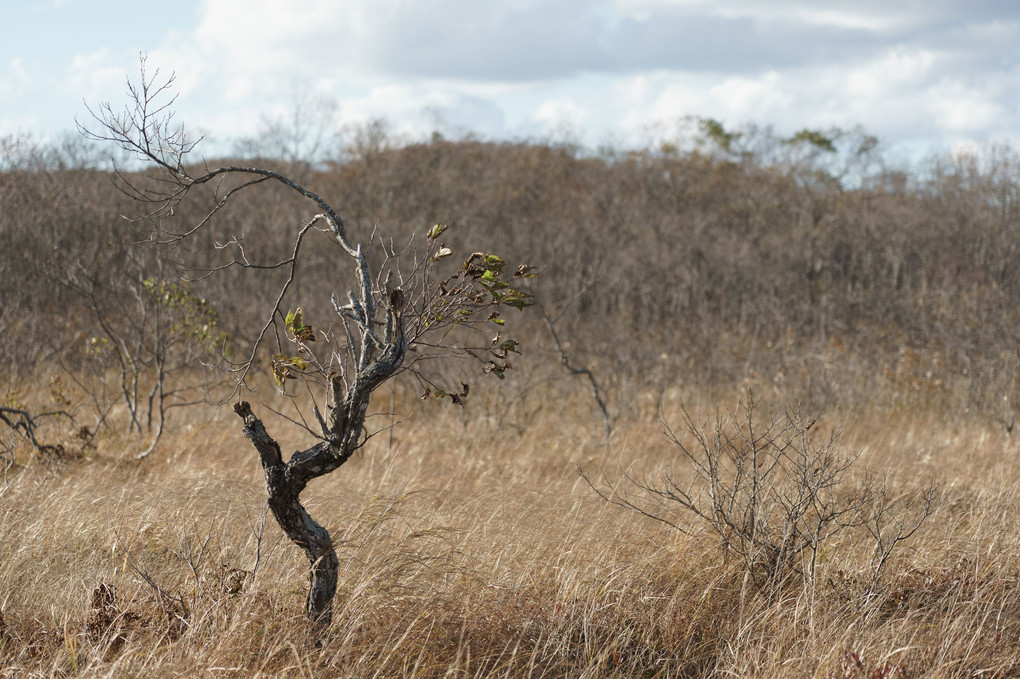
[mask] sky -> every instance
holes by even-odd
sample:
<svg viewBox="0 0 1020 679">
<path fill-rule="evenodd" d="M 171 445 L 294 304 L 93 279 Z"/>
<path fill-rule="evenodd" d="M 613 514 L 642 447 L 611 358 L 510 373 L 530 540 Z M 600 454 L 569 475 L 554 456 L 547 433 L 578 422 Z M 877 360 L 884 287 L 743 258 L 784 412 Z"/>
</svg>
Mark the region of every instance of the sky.
<svg viewBox="0 0 1020 679">
<path fill-rule="evenodd" d="M 409 139 L 427 138 L 434 130 L 454 139 L 470 133 L 487 140 L 564 140 L 587 146 L 642 147 L 676 135 L 685 116 L 712 117 L 732 129 L 751 122 L 789 135 L 798 130 L 861 126 L 891 148 L 910 153 L 951 150 L 962 145 L 1020 141 L 1020 1 L 1003 0 L 304 0 L 299 3 L 259 0 L 0 0 L 0 136 L 24 133 L 46 139 L 68 130 L 88 116 L 84 103 L 126 105 L 125 79 L 138 73 L 139 53 L 146 53 L 149 71 L 175 75 L 177 119 L 218 149 L 259 133 L 271 121 L 291 120 L 295 112 L 333 126 L 385 119 L 391 132 Z"/>
</svg>

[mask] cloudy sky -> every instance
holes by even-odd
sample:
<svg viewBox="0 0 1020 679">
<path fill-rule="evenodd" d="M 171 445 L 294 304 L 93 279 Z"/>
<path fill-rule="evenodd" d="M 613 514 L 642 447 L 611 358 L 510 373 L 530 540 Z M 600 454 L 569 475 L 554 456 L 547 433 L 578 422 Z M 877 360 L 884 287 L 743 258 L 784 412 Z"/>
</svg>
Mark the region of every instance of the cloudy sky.
<svg viewBox="0 0 1020 679">
<path fill-rule="evenodd" d="M 177 75 L 178 117 L 219 144 L 257 132 L 261 121 L 290 113 L 296 102 L 336 101 L 340 123 L 386 118 L 394 132 L 422 138 L 435 129 L 453 137 L 469 131 L 487 139 L 566 138 L 588 145 L 640 145 L 669 136 L 684 115 L 713 117 L 732 127 L 751 122 L 789 133 L 799 129 L 862 126 L 894 148 L 944 150 L 965 142 L 1020 141 L 1020 2 L 1005 0 L 305 0 L 299 3 L 257 0 L 0 0 L 0 135 L 24 132 L 45 136 L 73 128 L 75 117 L 85 114 L 82 102 L 124 104 L 125 75 L 137 73 L 139 52 L 147 52 L 149 65 Z"/>
</svg>

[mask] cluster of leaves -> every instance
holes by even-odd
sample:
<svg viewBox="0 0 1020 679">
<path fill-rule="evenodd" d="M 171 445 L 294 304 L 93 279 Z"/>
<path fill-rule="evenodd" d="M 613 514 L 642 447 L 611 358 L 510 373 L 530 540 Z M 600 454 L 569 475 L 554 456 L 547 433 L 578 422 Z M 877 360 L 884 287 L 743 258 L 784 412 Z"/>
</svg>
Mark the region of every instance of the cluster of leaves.
<svg viewBox="0 0 1020 679">
<path fill-rule="evenodd" d="M 273 354 L 270 362 L 272 374 L 278 387 L 283 388 L 287 380 L 294 378 L 308 369 L 310 364 L 308 360 L 300 356 L 289 356 L 281 352 Z M 312 327 L 304 323 L 302 308 L 297 306 L 297 310 L 287 312 L 285 319 L 285 326 L 290 340 L 298 344 L 300 352 L 307 352 L 304 343 L 315 341 L 315 333 Z"/>
<path fill-rule="evenodd" d="M 506 322 L 499 307 L 507 306 L 520 311 L 533 304 L 533 295 L 521 287 L 522 282 L 537 275 L 536 267 L 521 265 L 508 275 L 506 261 L 499 256 L 486 252 L 474 252 L 465 261 L 458 271 L 447 277 L 431 284 L 424 297 L 426 301 L 421 332 L 449 323 L 460 325 L 474 325 L 490 323 L 503 327 Z M 503 340 L 501 330 L 473 355 L 481 361 L 483 374 L 492 374 L 501 380 L 512 366 L 506 359 L 510 353 L 519 353 L 519 343 L 512 339 Z M 424 388 L 423 399 L 431 395 L 438 398 L 449 396 L 454 404 L 461 405 L 468 392 L 468 385 L 462 383 L 461 393 L 450 393 L 438 387 Z M 447 227 L 442 224 L 435 224 L 426 235 L 430 243 L 434 244 Z M 450 256 L 453 252 L 443 243 L 439 243 L 432 261 Z"/>
<path fill-rule="evenodd" d="M 311 326 L 307 325 L 303 322 L 303 316 L 301 307 L 298 307 L 296 310 L 288 313 L 285 319 L 285 324 L 287 329 L 295 340 L 301 342 L 308 342 L 315 341 L 315 335 Z"/>
<path fill-rule="evenodd" d="M 451 331 L 458 327 L 477 330 L 490 323 L 500 327 L 493 338 L 477 346 L 458 345 L 454 350 L 475 358 L 482 364 L 482 372 L 503 379 L 512 365 L 507 359 L 510 353 L 519 353 L 519 342 L 501 337 L 506 321 L 502 316 L 502 307 L 509 307 L 520 311 L 532 304 L 532 294 L 522 287 L 521 282 L 537 275 L 535 267 L 524 265 L 511 269 L 503 258 L 487 252 L 473 252 L 454 273 L 438 279 L 432 277 L 436 267 L 453 255 L 453 250 L 439 239 L 449 228 L 444 224 L 435 224 L 426 232 L 427 256 L 419 262 L 422 283 L 418 286 L 409 285 L 407 291 L 399 288 L 390 291 L 382 303 L 398 304 L 409 344 L 414 351 L 419 347 L 435 348 L 427 336 Z M 301 306 L 285 313 L 283 323 L 287 340 L 298 346 L 296 352 L 285 351 L 282 347 L 270 357 L 270 368 L 275 382 L 281 390 L 289 379 L 321 377 L 341 369 L 340 352 L 343 342 L 326 332 L 316 332 L 306 320 Z M 462 406 L 470 388 L 465 384 L 458 390 L 444 389 L 436 386 L 417 372 L 412 358 L 410 369 L 417 374 L 425 387 L 423 397 L 449 398 L 454 403 Z M 325 362 L 318 361 L 309 344 L 318 339 L 331 346 L 333 356 Z M 404 294 L 410 295 L 410 302 L 405 302 Z"/>
<path fill-rule="evenodd" d="M 458 393 L 454 392 L 448 393 L 442 389 L 438 388 L 426 388 L 421 395 L 421 400 L 426 400 L 431 396 L 440 399 L 449 397 L 454 405 L 459 405 L 463 407 L 470 391 L 470 387 L 467 383 L 461 382 L 461 391 Z"/>
<path fill-rule="evenodd" d="M 83 349 L 86 355 L 90 359 L 95 359 L 103 357 L 107 352 L 113 348 L 114 344 L 108 337 L 104 337 L 93 335 L 91 336 L 86 333 L 79 333 L 79 339 L 83 341 Z"/>
<path fill-rule="evenodd" d="M 277 385 L 282 388 L 287 380 L 295 378 L 299 374 L 307 370 L 309 366 L 308 360 L 298 356 L 288 356 L 283 353 L 275 353 L 271 359 L 271 368 L 274 379 Z"/>
<path fill-rule="evenodd" d="M 500 278 L 505 267 L 505 261 L 497 256 L 486 253 L 475 252 L 465 263 L 462 269 L 464 275 L 474 280 L 486 290 L 490 296 L 493 303 L 506 305 L 520 310 L 532 304 L 530 294 L 516 287 L 511 283 Z M 522 265 L 513 274 L 513 279 L 529 278 L 534 276 L 533 267 Z M 476 302 L 481 303 L 481 299 L 475 299 Z"/>
<path fill-rule="evenodd" d="M 172 313 L 171 324 L 168 329 L 170 335 L 195 340 L 207 355 L 226 350 L 228 343 L 228 335 L 220 328 L 218 311 L 204 298 L 198 297 L 190 292 L 186 281 L 170 281 L 152 278 L 146 278 L 142 283 L 143 288 L 152 300 L 163 310 Z"/>
<path fill-rule="evenodd" d="M 532 295 L 519 287 L 518 282 L 538 275 L 533 266 L 521 265 L 516 269 L 508 281 L 505 275 L 506 262 L 502 257 L 486 252 L 473 252 L 459 270 L 448 277 L 432 284 L 432 289 L 426 296 L 431 306 L 427 315 L 425 328 L 448 321 L 452 311 L 455 315 L 452 322 L 461 323 L 477 320 L 481 311 L 490 311 L 484 320 L 499 325 L 506 324 L 498 309 L 501 305 L 521 310 L 532 305 Z M 427 236 L 431 245 L 447 229 L 446 225 L 436 224 L 429 231 Z M 440 242 L 431 260 L 435 262 L 452 254 L 452 250 Z"/>
<path fill-rule="evenodd" d="M 783 140 L 783 143 L 793 145 L 801 143 L 805 143 L 815 147 L 827 153 L 836 153 L 837 149 L 834 142 L 834 135 L 829 135 L 817 130 L 804 129 L 799 131 L 792 136 Z"/>
<path fill-rule="evenodd" d="M 201 354 L 207 357 L 216 357 L 229 354 L 229 335 L 221 328 L 218 310 L 206 299 L 190 293 L 187 281 L 169 281 L 150 277 L 141 281 L 143 307 L 130 322 L 137 328 L 147 328 L 152 321 L 158 324 L 149 338 L 160 344 L 173 344 L 180 340 L 192 341 Z M 142 355 L 128 355 L 131 351 L 128 345 L 134 342 L 126 332 L 111 328 L 106 336 L 79 333 L 79 339 L 83 341 L 83 349 L 88 358 L 100 358 L 119 347 L 124 359 L 130 362 L 142 361 Z"/>
</svg>

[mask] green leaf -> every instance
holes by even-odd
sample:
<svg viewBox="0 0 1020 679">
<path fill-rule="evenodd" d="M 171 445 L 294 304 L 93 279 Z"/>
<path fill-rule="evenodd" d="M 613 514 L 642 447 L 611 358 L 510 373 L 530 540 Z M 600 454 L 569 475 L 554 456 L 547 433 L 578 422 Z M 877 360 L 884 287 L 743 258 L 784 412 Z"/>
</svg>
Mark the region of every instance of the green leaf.
<svg viewBox="0 0 1020 679">
<path fill-rule="evenodd" d="M 427 238 L 430 240 L 434 240 L 438 238 L 448 227 L 444 224 L 436 223 L 427 233 Z"/>
<path fill-rule="evenodd" d="M 313 328 L 302 321 L 302 308 L 298 306 L 296 310 L 288 312 L 285 318 L 285 324 L 287 329 L 292 335 L 294 340 L 301 342 L 310 342 L 315 341 L 315 337 Z"/>
<path fill-rule="evenodd" d="M 298 356 L 287 356 L 279 353 L 272 356 L 271 363 L 271 367 L 274 378 L 278 386 L 282 387 L 287 379 L 294 379 L 296 375 L 292 374 L 292 370 L 303 371 L 309 367 L 308 361 Z"/>
<path fill-rule="evenodd" d="M 519 343 L 514 340 L 508 340 L 503 342 L 499 346 L 499 348 L 505 351 L 511 352 L 520 353 L 517 349 Z"/>
<path fill-rule="evenodd" d="M 793 136 L 783 140 L 784 143 L 789 144 L 807 143 L 827 153 L 836 153 L 837 150 L 834 144 L 834 140 L 831 136 L 827 136 L 821 132 L 816 130 L 805 129 L 798 132 Z"/>
<path fill-rule="evenodd" d="M 531 306 L 533 303 L 530 299 L 531 295 L 530 294 L 515 290 L 513 293 L 507 293 L 502 300 L 502 304 L 515 308 L 522 312 L 525 307 Z"/>
</svg>

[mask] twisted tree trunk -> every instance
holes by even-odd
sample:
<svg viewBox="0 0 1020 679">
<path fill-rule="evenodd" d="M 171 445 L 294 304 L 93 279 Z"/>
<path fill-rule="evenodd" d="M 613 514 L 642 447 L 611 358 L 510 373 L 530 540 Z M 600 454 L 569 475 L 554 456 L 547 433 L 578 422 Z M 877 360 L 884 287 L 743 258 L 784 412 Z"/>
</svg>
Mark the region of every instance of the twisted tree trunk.
<svg viewBox="0 0 1020 679">
<path fill-rule="evenodd" d="M 310 584 L 304 612 L 318 635 L 324 632 L 332 622 L 332 603 L 337 587 L 338 559 L 328 531 L 310 516 L 300 502 L 299 496 L 309 481 L 333 471 L 345 463 L 359 446 L 371 393 L 394 374 L 402 364 L 408 345 L 402 324 L 402 296 L 391 292 L 386 298 L 387 316 L 385 342 L 379 349 L 367 341 L 363 342 L 359 368 L 353 385 L 345 392 L 339 376 L 331 375 L 328 387 L 328 416 L 324 421 L 315 410 L 324 440 L 309 449 L 297 451 L 284 464 L 279 443 L 269 435 L 260 419 L 254 415 L 248 402 L 242 401 L 234 405 L 234 410 L 244 423 L 244 434 L 258 452 L 267 483 L 268 503 L 275 518 L 290 540 L 303 549 L 310 563 Z"/>
<path fill-rule="evenodd" d="M 308 450 L 295 452 L 288 464 L 283 462 L 279 444 L 267 433 L 262 422 L 252 413 L 249 403 L 243 401 L 234 405 L 234 410 L 243 419 L 245 435 L 258 452 L 265 475 L 268 493 L 268 504 L 276 520 L 289 538 L 304 550 L 310 565 L 310 584 L 305 606 L 305 613 L 316 632 L 326 631 L 332 620 L 332 602 L 337 586 L 338 560 L 329 532 L 309 515 L 300 502 L 299 495 L 309 480 L 333 470 L 341 464 L 331 444 L 323 442 Z"/>
</svg>

